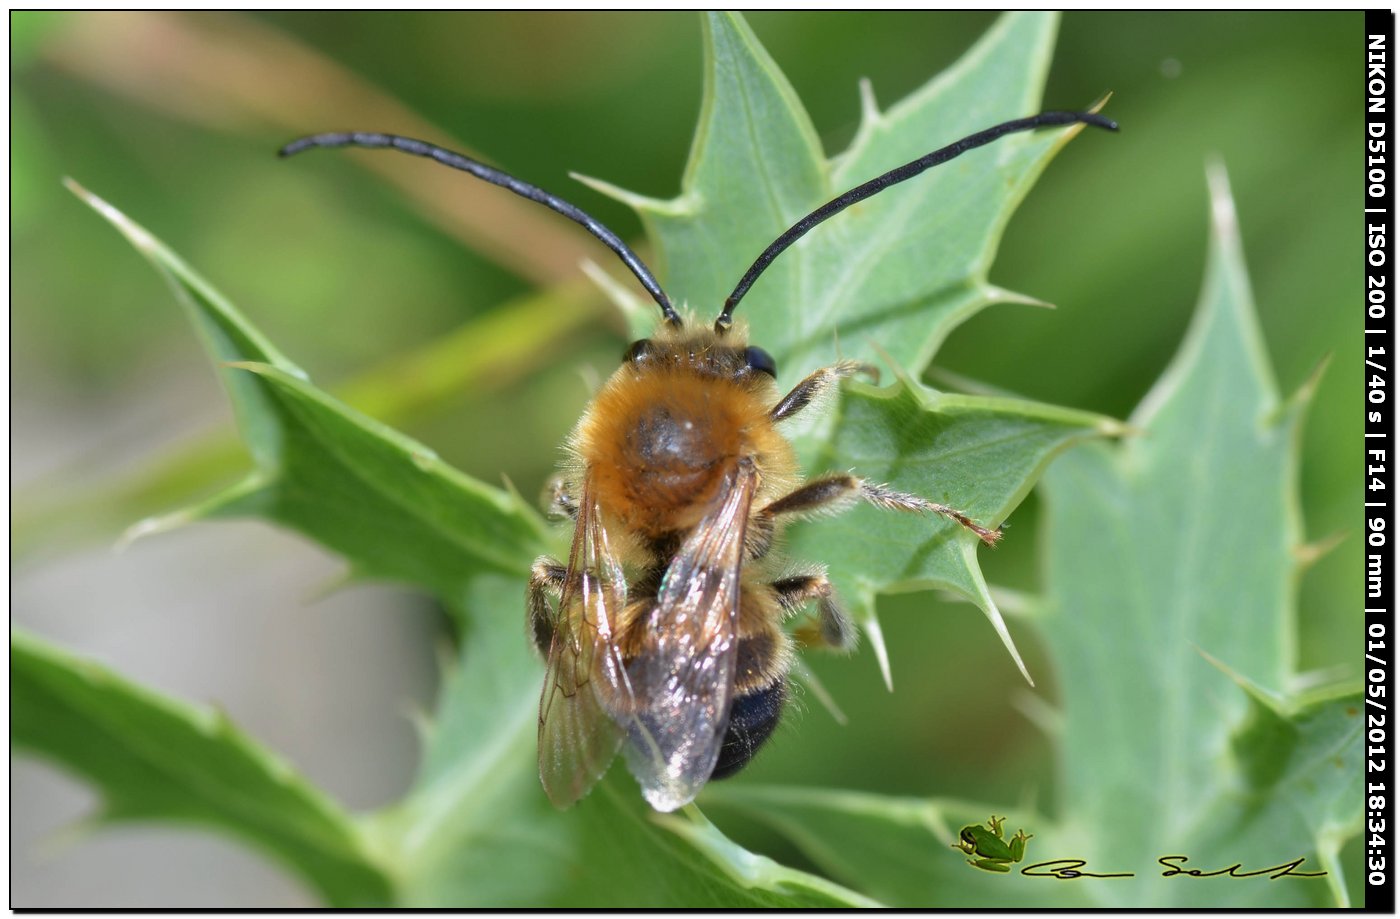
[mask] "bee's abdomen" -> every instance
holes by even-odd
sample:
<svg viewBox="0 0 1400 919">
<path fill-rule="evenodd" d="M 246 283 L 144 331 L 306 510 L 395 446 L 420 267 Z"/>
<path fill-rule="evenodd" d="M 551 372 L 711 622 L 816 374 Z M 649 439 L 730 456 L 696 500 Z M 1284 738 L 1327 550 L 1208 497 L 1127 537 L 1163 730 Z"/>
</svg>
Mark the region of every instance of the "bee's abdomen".
<svg viewBox="0 0 1400 919">
<path fill-rule="evenodd" d="M 750 693 L 737 696 L 733 701 L 728 724 L 718 760 L 710 780 L 728 778 L 741 770 L 756 754 L 778 725 L 786 699 L 787 683 L 783 677 L 773 683 Z"/>
</svg>

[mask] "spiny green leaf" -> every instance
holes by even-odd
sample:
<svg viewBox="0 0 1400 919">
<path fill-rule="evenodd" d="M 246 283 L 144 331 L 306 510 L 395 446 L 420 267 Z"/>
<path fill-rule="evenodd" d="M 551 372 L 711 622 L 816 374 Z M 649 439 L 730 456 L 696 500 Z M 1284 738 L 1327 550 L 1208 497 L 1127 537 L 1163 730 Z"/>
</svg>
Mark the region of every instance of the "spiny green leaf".
<svg viewBox="0 0 1400 919">
<path fill-rule="evenodd" d="M 443 463 L 431 450 L 351 410 L 303 380 L 266 364 L 240 363 L 235 366 L 261 378 L 283 421 L 285 444 L 277 477 L 270 483 L 247 491 L 217 508 L 219 515 L 260 515 L 303 531 L 348 558 L 359 575 L 402 580 L 422 585 L 450 600 L 459 596 L 466 582 L 486 570 L 523 575 L 545 544 L 541 525 L 519 496 L 482 485 Z"/>
<path fill-rule="evenodd" d="M 1053 155 L 1081 130 L 1077 127 L 1012 135 L 878 195 L 832 221 L 831 233 L 813 232 L 813 262 L 822 270 L 805 288 L 811 294 L 796 316 L 801 330 L 794 347 L 803 363 L 829 354 L 833 327 L 850 356 L 871 358 L 875 343 L 901 365 L 921 373 L 951 330 L 990 303 L 1025 299 L 993 288 L 986 279 L 1006 222 Z M 973 132 L 1005 120 L 1031 114 L 1039 108 L 1058 21 L 1054 13 L 1005 14 L 959 62 L 882 115 L 867 107 L 860 133 L 832 171 L 833 192 L 838 192 Z M 1077 108 L 1090 100 L 1054 100 L 1055 108 Z"/>
<path fill-rule="evenodd" d="M 703 317 L 717 314 L 728 292 L 767 245 L 801 217 L 844 190 L 983 127 L 1032 113 L 1039 103 L 1057 20 L 1053 14 L 1007 15 L 956 65 L 883 115 L 869 107 L 851 150 L 827 163 L 809 119 L 788 83 L 739 16 L 712 13 L 706 21 L 707 69 L 701 120 L 680 196 L 667 203 L 616 193 L 638 208 L 665 261 L 668 291 Z M 838 338 L 844 356 L 874 360 L 880 348 L 902 365 L 921 372 L 937 346 L 956 325 L 985 305 L 1007 297 L 987 284 L 986 273 L 1004 225 L 1037 174 L 1075 129 L 1013 136 L 878 195 L 823 224 L 772 263 L 744 301 L 738 314 L 749 321 L 753 339 L 777 357 L 781 381 L 792 382 L 836 356 Z"/>
<path fill-rule="evenodd" d="M 1296 494 L 1296 445 L 1301 405 L 1280 402 L 1260 337 L 1227 188 L 1219 176 L 1213 198 L 1213 239 L 1201 302 L 1182 349 L 1131 419 L 1145 433 L 1114 450 L 1091 444 L 1058 462 L 1046 478 L 1049 609 L 1044 624 L 1061 683 L 1066 712 L 1061 775 L 1066 831 L 1093 862 L 1151 863 L 1159 854 L 1190 853 L 1193 866 L 1240 863 L 1263 868 L 1315 852 L 1317 839 L 1308 819 L 1293 819 L 1316 805 L 1291 797 L 1267 808 L 1255 801 L 1233 817 L 1252 771 L 1249 747 L 1275 735 L 1240 729 L 1251 716 L 1251 700 L 1211 660 L 1265 691 L 1283 698 L 1294 664 L 1296 551 L 1302 541 Z M 1317 901 L 1327 882 L 1291 878 L 1263 886 L 1236 882 L 1184 885 L 1154 875 L 1125 884 L 1097 884 L 1094 893 L 1105 903 L 1295 905 Z M 1350 738 L 1359 757 L 1360 732 Z M 1352 804 L 1359 820 L 1360 793 Z"/>
<path fill-rule="evenodd" d="M 1360 685 L 1330 688 L 1299 699 L 1279 700 L 1236 674 L 1230 674 L 1250 698 L 1249 713 L 1230 741 L 1244 782 L 1211 822 L 1220 849 L 1246 846 L 1267 850 L 1282 827 L 1290 840 L 1313 840 L 1320 863 L 1299 870 L 1325 870 L 1336 906 L 1349 906 L 1343 870 L 1336 857 L 1342 845 L 1361 830 L 1364 771 L 1362 752 L 1364 702 Z"/>
<path fill-rule="evenodd" d="M 12 740 L 18 749 L 38 754 L 93 783 L 103 795 L 103 809 L 93 820 L 101 823 L 158 819 L 194 823 L 230 833 L 279 860 L 305 878 L 332 906 L 386 905 L 392 897 L 392 883 L 344 813 L 283 763 L 239 732 L 220 712 L 173 701 L 129 682 L 101 666 L 66 653 L 22 632 L 12 632 L 10 650 Z"/>
<path fill-rule="evenodd" d="M 202 333 L 233 400 L 244 438 L 259 467 L 243 482 L 197 506 L 136 528 L 137 534 L 203 516 L 257 515 L 297 529 L 345 556 L 355 574 L 421 584 L 452 602 L 462 596 L 468 582 L 483 570 L 523 573 L 547 541 L 541 520 L 517 495 L 490 488 L 446 466 L 426 447 L 353 410 L 314 387 L 297 367 L 279 354 L 233 306 L 151 234 L 99 197 L 71 184 L 76 194 L 116 226 L 167 279 Z"/>
<path fill-rule="evenodd" d="M 669 202 L 657 202 L 623 193 L 617 195 L 637 208 L 660 254 L 670 295 L 700 316 L 717 316 L 725 296 L 770 240 L 829 197 L 827 168 L 814 127 L 789 83 L 738 14 L 710 13 L 704 18 L 705 82 L 700 118 L 679 197 Z M 764 281 L 800 303 L 802 267 L 810 255 L 799 249 L 770 267 Z M 782 340 L 765 336 L 762 343 L 781 360 L 786 356 Z"/>
<path fill-rule="evenodd" d="M 1050 459 L 1074 440 L 1120 431 L 1118 423 L 1100 416 L 1013 399 L 939 393 L 905 378 L 884 391 L 857 385 L 847 394 L 831 440 L 824 447 L 818 462 L 821 469 L 856 470 L 868 478 L 948 504 L 992 528 L 1019 503 Z M 790 545 L 795 558 L 824 561 L 843 598 L 867 622 L 874 618 L 874 595 L 880 591 L 934 587 L 950 588 L 982 607 L 1020 666 L 1020 660 L 976 564 L 977 537 L 948 518 L 905 515 L 861 506 L 844 515 L 793 531 Z"/>
<path fill-rule="evenodd" d="M 1361 761 L 1362 697 L 1361 686 L 1339 687 L 1307 697 L 1290 705 L 1282 705 L 1246 683 L 1242 683 L 1251 701 L 1249 716 L 1237 731 L 1231 743 L 1247 785 L 1266 807 L 1289 807 L 1315 837 L 1356 833 L 1363 772 Z M 1354 781 L 1334 781 L 1337 769 Z"/>
</svg>

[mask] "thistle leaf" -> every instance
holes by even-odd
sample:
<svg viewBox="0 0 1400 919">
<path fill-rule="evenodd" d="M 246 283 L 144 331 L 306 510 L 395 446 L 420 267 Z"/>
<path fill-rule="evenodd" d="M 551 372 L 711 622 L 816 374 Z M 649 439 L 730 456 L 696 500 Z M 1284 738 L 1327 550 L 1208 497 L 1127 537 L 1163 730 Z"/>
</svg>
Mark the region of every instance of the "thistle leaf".
<svg viewBox="0 0 1400 919">
<path fill-rule="evenodd" d="M 1303 405 L 1280 400 L 1258 327 L 1224 172 L 1212 176 L 1213 232 L 1204 287 L 1192 326 L 1177 356 L 1130 420 L 1146 433 L 1113 450 L 1092 444 L 1068 454 L 1046 477 L 1048 578 L 1046 638 L 1055 659 L 1067 716 L 1061 751 L 1065 833 L 1092 862 L 1150 864 L 1160 855 L 1189 852 L 1192 867 L 1265 867 L 1316 853 L 1319 832 L 1359 827 L 1362 796 L 1357 787 L 1343 816 L 1333 810 L 1336 790 L 1360 782 L 1361 723 L 1359 693 L 1322 707 L 1291 708 L 1286 691 L 1295 663 L 1297 549 L 1303 542 L 1297 495 L 1297 445 Z M 1106 904 L 1290 906 L 1324 902 L 1328 883 L 1290 877 L 1264 886 L 1237 881 L 1182 885 L 1153 871 L 1125 884 L 1101 884 L 1095 894 Z M 1262 786 L 1258 763 L 1283 754 L 1283 734 L 1297 761 L 1276 759 L 1283 773 L 1307 767 L 1307 779 L 1280 774 Z M 1279 712 L 1268 713 L 1213 662 L 1279 701 Z M 1324 790 L 1299 797 L 1288 781 L 1324 782 Z M 1339 768 L 1317 771 L 1319 758 Z M 1321 870 L 1312 857 L 1301 870 Z"/>
<path fill-rule="evenodd" d="M 331 906 L 385 906 L 392 900 L 392 882 L 346 814 L 289 767 L 238 731 L 220 712 L 170 700 L 131 683 L 95 663 L 74 656 L 17 630 L 11 634 L 11 730 L 16 749 L 44 757 L 92 783 L 101 794 L 102 810 L 90 822 L 104 824 L 157 819 L 201 825 L 234 836 L 278 860 L 304 878 Z"/>
</svg>

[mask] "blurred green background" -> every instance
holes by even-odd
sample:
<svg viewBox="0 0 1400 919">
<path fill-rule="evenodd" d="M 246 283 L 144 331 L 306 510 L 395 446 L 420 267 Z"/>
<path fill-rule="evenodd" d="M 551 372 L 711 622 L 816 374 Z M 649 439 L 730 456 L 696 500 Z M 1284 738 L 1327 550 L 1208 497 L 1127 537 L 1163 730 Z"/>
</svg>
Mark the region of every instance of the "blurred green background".
<svg viewBox="0 0 1400 919">
<path fill-rule="evenodd" d="M 300 132 L 354 128 L 418 134 L 469 150 L 577 203 L 631 240 L 641 236 L 632 212 L 569 179 L 575 171 L 662 198 L 677 193 L 700 100 L 700 25 L 693 14 L 163 14 L 11 13 L 11 273 L 15 619 L 163 687 L 159 658 L 190 660 L 191 650 L 157 617 L 147 628 L 158 653 L 130 661 L 99 637 L 118 613 L 101 594 L 122 565 L 85 566 L 128 523 L 233 478 L 228 410 L 184 317 L 152 270 L 59 184 L 70 175 L 144 224 L 210 279 L 316 380 L 426 442 L 467 473 L 536 494 L 597 377 L 610 372 L 624 342 L 621 322 L 580 278 L 577 259 L 613 260 L 574 226 L 410 157 L 324 153 L 279 163 L 275 148 Z M 1057 311 L 1005 306 L 984 312 L 949 339 L 934 366 L 1040 400 L 1126 417 L 1176 350 L 1198 292 L 1206 244 L 1205 162 L 1219 156 L 1230 172 L 1263 331 L 1282 391 L 1292 392 L 1330 357 L 1305 429 L 1300 480 L 1308 539 L 1341 538 L 1300 580 L 1300 669 L 1336 667 L 1355 676 L 1361 615 L 1359 321 L 1361 106 L 1361 13 L 1082 14 L 1065 15 L 1044 107 L 1081 108 L 1108 89 L 1120 136 L 1081 136 L 1057 158 L 1011 222 L 992 273 L 994 283 L 1058 304 Z M 1007 801 L 1046 800 L 1053 788 L 1048 745 L 1016 710 L 1026 691 L 995 635 L 974 608 L 918 593 L 881 602 L 897 692 L 886 694 L 870 652 L 812 663 L 851 721 L 840 727 L 810 697 L 744 779 Z M 829 154 L 841 151 L 857 126 L 859 77 L 887 107 L 956 59 L 995 18 L 990 13 L 762 13 L 747 17 L 810 111 Z M 401 710 L 431 705 L 433 617 L 383 613 L 413 647 L 395 659 L 410 672 L 373 712 L 391 739 L 328 731 L 329 758 L 367 760 L 359 778 L 325 776 L 313 755 L 280 745 L 255 708 L 232 707 L 236 718 L 356 807 L 386 802 L 407 784 L 413 749 Z M 992 584 L 1036 590 L 1038 507 L 1033 495 L 1012 517 L 1006 540 L 982 562 Z M 262 527 L 178 564 L 256 581 Z M 355 670 L 305 669 L 307 649 L 243 661 L 247 681 L 353 680 Z M 1042 694 L 1054 702 L 1054 679 L 1032 633 L 1011 624 Z M 136 595 L 162 593 L 160 568 L 141 566 Z M 275 602 L 292 622 L 308 597 L 292 590 Z M 180 474 L 151 472 L 173 454 Z M 391 592 L 382 605 L 423 606 Z M 160 551 L 137 542 L 127 557 Z"/>
</svg>

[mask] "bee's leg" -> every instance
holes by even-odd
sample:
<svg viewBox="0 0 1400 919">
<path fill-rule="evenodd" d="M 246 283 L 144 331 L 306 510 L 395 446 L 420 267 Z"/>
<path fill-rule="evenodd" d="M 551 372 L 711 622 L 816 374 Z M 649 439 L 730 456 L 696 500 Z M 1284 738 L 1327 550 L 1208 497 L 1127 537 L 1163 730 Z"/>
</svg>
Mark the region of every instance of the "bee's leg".
<svg viewBox="0 0 1400 919">
<path fill-rule="evenodd" d="M 579 512 L 577 500 L 570 492 L 568 479 L 563 475 L 556 475 L 549 479 L 541 496 L 541 501 L 547 517 L 554 520 L 576 520 Z"/>
<path fill-rule="evenodd" d="M 798 636 L 806 645 L 819 644 L 840 650 L 848 651 L 854 648 L 857 640 L 855 625 L 836 599 L 834 590 L 824 571 L 791 576 L 778 579 L 770 584 L 784 609 L 789 612 L 795 612 L 814 598 L 817 602 L 818 614 L 816 629 L 798 629 Z"/>
<path fill-rule="evenodd" d="M 1001 537 L 1001 529 L 987 529 L 977 524 L 962 512 L 948 506 L 929 501 L 919 496 L 896 491 L 884 486 L 861 481 L 860 485 L 862 498 L 878 507 L 903 511 L 936 513 L 951 519 L 975 533 L 985 545 L 994 546 Z"/>
<path fill-rule="evenodd" d="M 567 573 L 567 568 L 548 556 L 542 556 L 533 563 L 526 593 L 527 619 L 527 629 L 535 647 L 542 657 L 547 657 L 554 635 L 555 617 L 551 607 L 550 598 L 557 602 L 562 593 Z"/>
<path fill-rule="evenodd" d="M 802 514 L 822 511 L 839 513 L 858 500 L 864 500 L 880 508 L 917 512 L 933 512 L 952 519 L 973 532 L 987 545 L 994 545 L 1000 537 L 1000 530 L 983 528 L 959 510 L 914 495 L 896 491 L 882 485 L 875 485 L 850 474 L 838 474 L 808 482 L 789 494 L 769 504 L 758 513 L 757 518 L 769 520 L 783 514 Z"/>
<path fill-rule="evenodd" d="M 819 369 L 804 379 L 771 410 L 770 419 L 775 422 L 796 414 L 813 402 L 821 399 L 842 379 L 860 373 L 867 375 L 874 381 L 878 383 L 879 371 L 874 366 L 853 360 L 842 360 L 831 366 Z"/>
</svg>

